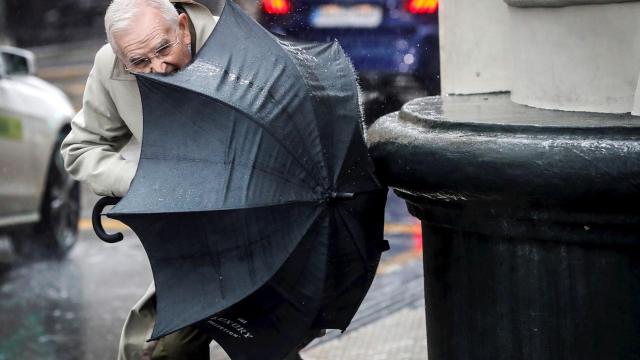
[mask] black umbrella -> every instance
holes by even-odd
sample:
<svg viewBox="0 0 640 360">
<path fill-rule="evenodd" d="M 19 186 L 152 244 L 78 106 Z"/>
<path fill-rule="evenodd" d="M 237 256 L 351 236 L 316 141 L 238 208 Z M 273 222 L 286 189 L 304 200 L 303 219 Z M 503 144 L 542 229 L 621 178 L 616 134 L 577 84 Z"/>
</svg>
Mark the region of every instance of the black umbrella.
<svg viewBox="0 0 640 360">
<path fill-rule="evenodd" d="M 233 359 L 281 359 L 321 328 L 346 329 L 372 282 L 383 248 L 383 218 L 387 189 L 376 180 L 363 138 L 356 80 L 352 67 L 337 42 L 323 44 L 296 42 L 270 35 L 229 0 L 212 35 L 189 66 L 172 76 L 139 75 L 138 80 L 143 106 L 144 136 L 139 167 L 128 194 L 106 215 L 125 223 L 137 233 L 148 255 L 156 284 L 157 314 L 152 340 L 191 324 L 210 333 Z"/>
</svg>

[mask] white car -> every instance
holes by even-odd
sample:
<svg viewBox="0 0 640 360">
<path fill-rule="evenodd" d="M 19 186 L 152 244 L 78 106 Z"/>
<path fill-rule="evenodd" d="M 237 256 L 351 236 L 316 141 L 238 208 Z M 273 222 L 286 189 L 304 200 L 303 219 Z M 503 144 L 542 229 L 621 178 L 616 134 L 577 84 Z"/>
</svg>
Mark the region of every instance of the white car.
<svg viewBox="0 0 640 360">
<path fill-rule="evenodd" d="M 58 88 L 35 76 L 35 57 L 31 52 L 13 47 L 0 46 L 0 234 L 8 234 L 11 238 L 15 249 L 20 253 L 60 257 L 66 254 L 76 242 L 79 213 L 79 185 L 65 171 L 59 150 L 61 142 L 70 129 L 69 123 L 75 112 L 69 100 Z"/>
</svg>

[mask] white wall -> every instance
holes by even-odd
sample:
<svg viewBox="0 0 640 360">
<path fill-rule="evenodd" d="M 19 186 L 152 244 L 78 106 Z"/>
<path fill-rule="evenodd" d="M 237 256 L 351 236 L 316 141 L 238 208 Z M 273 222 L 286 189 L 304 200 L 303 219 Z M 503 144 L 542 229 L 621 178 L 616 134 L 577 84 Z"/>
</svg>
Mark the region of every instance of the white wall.
<svg viewBox="0 0 640 360">
<path fill-rule="evenodd" d="M 510 90 L 511 80 L 511 70 L 508 7 L 502 0 L 441 0 L 439 7 L 441 68 L 441 84 L 443 94 L 457 94 L 493 92 Z"/>
<path fill-rule="evenodd" d="M 575 6 L 560 8 L 510 8 L 514 67 L 512 93 L 512 101 L 532 106 L 551 109 L 619 113 L 630 112 L 633 106 L 640 67 L 640 1 L 616 4 Z"/>
</svg>

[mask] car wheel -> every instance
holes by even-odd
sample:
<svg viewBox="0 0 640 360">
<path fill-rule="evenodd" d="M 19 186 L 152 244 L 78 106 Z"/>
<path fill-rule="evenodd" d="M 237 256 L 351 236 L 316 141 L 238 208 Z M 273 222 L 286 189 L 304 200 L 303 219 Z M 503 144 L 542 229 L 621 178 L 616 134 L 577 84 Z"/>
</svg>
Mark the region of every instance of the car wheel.
<svg viewBox="0 0 640 360">
<path fill-rule="evenodd" d="M 66 134 L 60 134 L 51 158 L 45 189 L 40 211 L 41 219 L 38 223 L 14 236 L 14 248 L 20 255 L 28 257 L 62 258 L 67 254 L 77 241 L 80 204 L 80 192 L 79 183 L 72 178 L 65 170 L 62 156 L 59 151 L 62 140 Z"/>
</svg>

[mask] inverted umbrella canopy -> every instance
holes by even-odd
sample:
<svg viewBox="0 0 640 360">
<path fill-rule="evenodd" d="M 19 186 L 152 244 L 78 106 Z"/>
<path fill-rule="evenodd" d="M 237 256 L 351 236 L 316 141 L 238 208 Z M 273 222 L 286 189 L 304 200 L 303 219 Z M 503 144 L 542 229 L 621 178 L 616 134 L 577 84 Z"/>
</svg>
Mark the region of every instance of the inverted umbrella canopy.
<svg viewBox="0 0 640 360">
<path fill-rule="evenodd" d="M 346 329 L 372 282 L 382 249 L 386 188 L 376 180 L 363 138 L 356 80 L 352 67 L 339 45 L 295 42 L 269 34 L 229 0 L 214 31 L 189 67 L 170 76 L 138 75 L 138 81 L 143 105 L 144 135 L 139 166 L 129 192 L 107 215 L 132 227 L 148 254 L 156 286 L 156 321 L 152 340 L 187 326 L 194 325 L 210 333 L 233 359 L 281 359 L 321 328 Z"/>
</svg>

